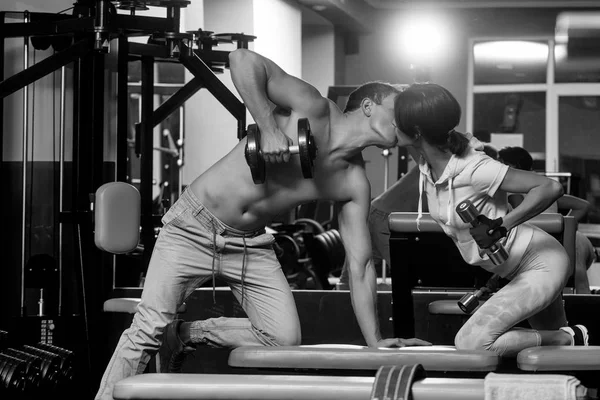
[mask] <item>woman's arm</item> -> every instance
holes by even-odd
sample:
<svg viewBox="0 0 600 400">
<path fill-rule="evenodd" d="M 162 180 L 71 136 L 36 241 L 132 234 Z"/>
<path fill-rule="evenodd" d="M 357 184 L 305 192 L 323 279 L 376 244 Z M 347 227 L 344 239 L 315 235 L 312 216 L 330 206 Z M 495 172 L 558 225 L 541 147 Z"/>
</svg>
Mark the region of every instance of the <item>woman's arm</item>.
<svg viewBox="0 0 600 400">
<path fill-rule="evenodd" d="M 500 189 L 507 192 L 524 194 L 523 201 L 503 218 L 502 226 L 509 230 L 518 225 L 536 216 L 544 211 L 554 202 L 563 195 L 563 188 L 561 184 L 549 178 L 533 172 L 520 170 L 509 168 L 504 179 L 501 184 Z"/>
<path fill-rule="evenodd" d="M 567 215 L 572 216 L 579 222 L 586 216 L 589 211 L 591 206 L 589 202 L 583 199 L 573 196 L 565 194 L 557 201 L 559 209 L 568 209 L 569 211 Z"/>
</svg>

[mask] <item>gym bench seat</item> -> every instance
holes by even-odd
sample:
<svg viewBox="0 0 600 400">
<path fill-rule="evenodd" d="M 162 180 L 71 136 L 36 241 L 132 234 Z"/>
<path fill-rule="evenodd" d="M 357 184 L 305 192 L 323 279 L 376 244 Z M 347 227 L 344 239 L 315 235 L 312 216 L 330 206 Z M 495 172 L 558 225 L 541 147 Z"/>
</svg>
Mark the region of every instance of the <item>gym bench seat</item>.
<svg viewBox="0 0 600 400">
<path fill-rule="evenodd" d="M 375 371 L 383 365 L 400 365 L 421 364 L 426 371 L 461 372 L 496 371 L 501 358 L 493 352 L 482 350 L 457 350 L 452 346 L 422 346 L 398 348 L 371 348 L 353 345 L 304 345 L 302 346 L 280 346 L 274 347 L 248 346 L 236 348 L 230 353 L 228 362 L 231 367 L 266 369 L 341 370 L 352 370 Z"/>
<path fill-rule="evenodd" d="M 547 371 L 600 371 L 600 346 L 539 346 L 522 350 L 517 357 L 517 362 L 518 368 L 524 371 L 546 372 Z"/>
<path fill-rule="evenodd" d="M 144 374 L 126 378 L 116 383 L 113 393 L 114 400 L 211 400 L 216 399 L 227 400 L 370 400 L 375 377 L 365 377 L 313 376 L 305 375 L 245 375 L 223 374 Z M 484 400 L 484 379 L 425 378 L 413 383 L 411 392 L 413 400 Z"/>
<path fill-rule="evenodd" d="M 133 314 L 137 311 L 137 307 L 141 300 L 140 298 L 113 298 L 105 301 L 103 307 L 103 312 L 109 312 L 124 313 Z M 179 307 L 178 312 L 180 314 L 186 312 L 187 308 L 186 303 L 184 303 Z"/>
</svg>

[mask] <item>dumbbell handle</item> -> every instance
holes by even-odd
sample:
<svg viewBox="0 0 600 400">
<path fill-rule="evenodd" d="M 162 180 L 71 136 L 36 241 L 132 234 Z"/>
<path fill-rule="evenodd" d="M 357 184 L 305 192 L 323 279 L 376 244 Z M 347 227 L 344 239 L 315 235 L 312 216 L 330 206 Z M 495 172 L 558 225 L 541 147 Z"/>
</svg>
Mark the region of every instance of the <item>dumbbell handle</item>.
<svg viewBox="0 0 600 400">
<path fill-rule="evenodd" d="M 475 227 L 479 225 L 479 223 L 477 219 L 478 213 L 477 209 L 474 206 L 471 201 L 465 200 L 456 207 L 456 211 L 464 222 L 471 224 L 471 226 Z M 494 264 L 498 265 L 502 263 L 508 259 L 508 254 L 503 245 L 499 243 L 496 243 L 491 246 L 485 250 L 488 255 Z"/>
<path fill-rule="evenodd" d="M 290 154 L 299 154 L 299 146 L 297 145 L 293 145 L 288 147 L 288 150 Z M 262 153 L 264 152 L 260 151 L 261 156 L 264 154 Z"/>
</svg>

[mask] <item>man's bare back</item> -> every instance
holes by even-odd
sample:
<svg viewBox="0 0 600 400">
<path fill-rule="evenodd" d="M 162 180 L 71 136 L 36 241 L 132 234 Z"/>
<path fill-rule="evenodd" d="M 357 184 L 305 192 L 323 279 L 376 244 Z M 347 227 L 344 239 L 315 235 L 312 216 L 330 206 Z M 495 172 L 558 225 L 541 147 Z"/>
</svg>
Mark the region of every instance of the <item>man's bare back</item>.
<svg viewBox="0 0 600 400">
<path fill-rule="evenodd" d="M 244 157 L 245 139 L 241 140 L 228 154 L 192 182 L 191 189 L 198 198 L 215 216 L 228 225 L 241 230 L 249 230 L 264 227 L 275 217 L 303 203 L 315 200 L 330 200 L 342 202 L 351 199 L 350 191 L 357 179 L 367 179 L 364 170 L 362 157 L 360 153 L 348 156 L 347 152 L 339 151 L 331 139 L 335 131 L 336 121 L 342 118 L 342 113 L 335 103 L 323 99 L 323 106 L 318 107 L 309 116 L 294 111 L 280 110 L 275 115 L 275 119 L 280 129 L 297 144 L 297 120 L 304 117 L 309 119 L 311 130 L 318 148 L 313 179 L 305 179 L 302 174 L 298 155 L 292 155 L 288 163 L 279 164 L 274 168 L 267 165 L 267 178 L 264 184 L 257 185 L 253 183 L 249 168 Z"/>
</svg>

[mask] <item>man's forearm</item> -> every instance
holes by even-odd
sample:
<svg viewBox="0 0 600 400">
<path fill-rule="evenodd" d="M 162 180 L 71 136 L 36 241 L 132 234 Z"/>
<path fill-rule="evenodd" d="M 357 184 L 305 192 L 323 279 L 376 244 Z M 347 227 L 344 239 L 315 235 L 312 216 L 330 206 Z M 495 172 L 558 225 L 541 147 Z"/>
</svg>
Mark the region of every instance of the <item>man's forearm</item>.
<svg viewBox="0 0 600 400">
<path fill-rule="evenodd" d="M 362 276 L 355 276 L 350 272 L 350 286 L 352 303 L 358 323 L 368 346 L 375 346 L 381 338 L 377 313 L 377 295 L 376 274 L 371 262 L 370 262 Z"/>
</svg>

